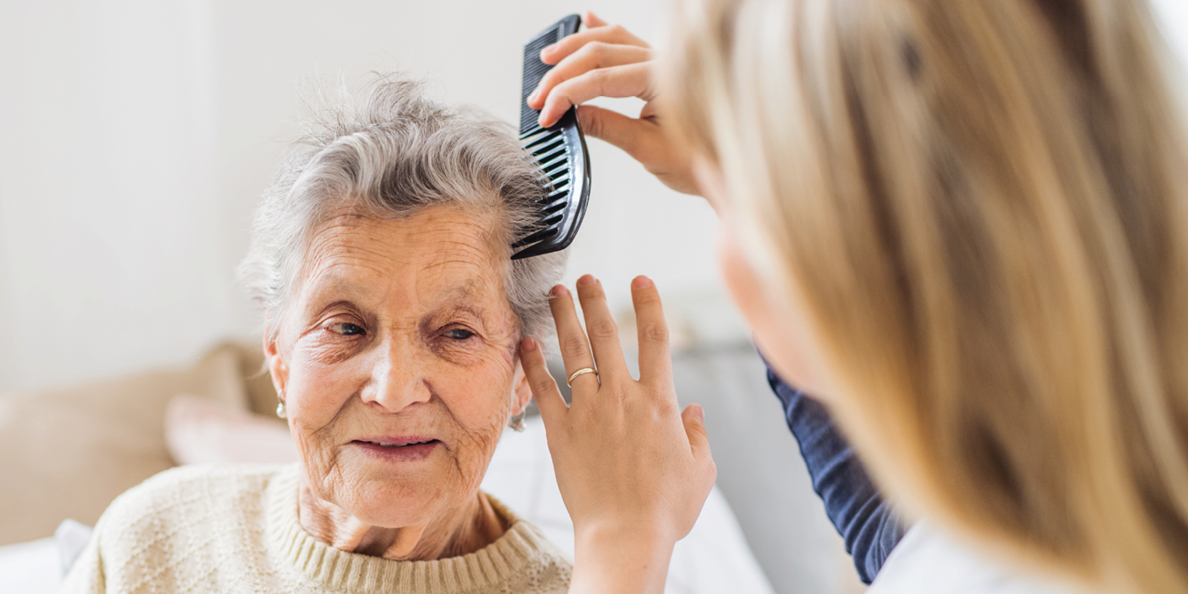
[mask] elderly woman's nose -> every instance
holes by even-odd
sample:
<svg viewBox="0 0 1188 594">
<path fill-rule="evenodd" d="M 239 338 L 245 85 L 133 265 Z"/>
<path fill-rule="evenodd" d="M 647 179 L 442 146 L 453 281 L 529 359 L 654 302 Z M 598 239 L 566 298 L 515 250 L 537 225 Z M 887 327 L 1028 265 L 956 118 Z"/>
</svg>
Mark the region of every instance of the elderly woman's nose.
<svg viewBox="0 0 1188 594">
<path fill-rule="evenodd" d="M 375 402 L 390 410 L 397 411 L 415 403 L 429 401 L 430 391 L 423 369 L 415 357 L 411 357 L 404 353 L 393 350 L 376 357 L 372 365 L 370 380 L 361 392 L 361 396 L 364 402 Z"/>
</svg>

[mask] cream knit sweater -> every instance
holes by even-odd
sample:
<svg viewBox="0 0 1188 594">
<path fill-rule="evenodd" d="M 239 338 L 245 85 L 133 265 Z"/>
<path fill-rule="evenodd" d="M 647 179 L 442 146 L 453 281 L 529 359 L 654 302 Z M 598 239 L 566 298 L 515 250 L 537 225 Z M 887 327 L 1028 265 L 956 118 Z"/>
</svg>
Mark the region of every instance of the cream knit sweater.
<svg viewBox="0 0 1188 594">
<path fill-rule="evenodd" d="M 252 466 L 188 466 L 163 472 L 117 498 L 98 522 L 94 536 L 64 581 L 62 592 L 98 593 L 183 592 L 307 593 L 332 592 L 367 594 L 389 593 L 462 594 L 538 594 L 566 592 L 572 564 L 532 525 L 516 516 L 491 497 L 491 504 L 512 526 L 496 542 L 472 554 L 434 561 L 396 561 L 341 551 L 312 537 L 300 527 L 297 516 L 298 466 Z"/>
</svg>

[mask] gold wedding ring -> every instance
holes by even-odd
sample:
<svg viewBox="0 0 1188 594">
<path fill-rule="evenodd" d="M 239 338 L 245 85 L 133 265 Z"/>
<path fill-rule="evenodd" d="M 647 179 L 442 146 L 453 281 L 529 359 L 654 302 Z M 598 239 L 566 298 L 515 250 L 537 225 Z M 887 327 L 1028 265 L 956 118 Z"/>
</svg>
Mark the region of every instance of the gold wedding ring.
<svg viewBox="0 0 1188 594">
<path fill-rule="evenodd" d="M 584 374 L 593 373 L 597 376 L 597 372 L 594 368 L 586 367 L 577 370 L 570 375 L 567 380 L 567 385 L 572 387 L 572 382 L 578 377 Z"/>
</svg>

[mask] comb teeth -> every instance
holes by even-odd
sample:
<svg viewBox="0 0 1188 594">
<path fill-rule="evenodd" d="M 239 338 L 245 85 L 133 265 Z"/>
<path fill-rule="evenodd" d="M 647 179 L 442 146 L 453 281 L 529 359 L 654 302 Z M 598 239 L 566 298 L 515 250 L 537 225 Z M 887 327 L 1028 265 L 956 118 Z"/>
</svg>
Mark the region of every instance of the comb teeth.
<svg viewBox="0 0 1188 594">
<path fill-rule="evenodd" d="M 538 170 L 537 181 L 544 192 L 536 203 L 539 220 L 527 235 L 513 244 L 513 260 L 562 250 L 571 243 L 583 218 L 589 194 L 589 165 L 584 140 L 577 122 L 576 109 L 571 109 L 553 126 L 544 129 L 538 124 L 539 112 L 527 106 L 527 98 L 536 88 L 552 66 L 543 63 L 539 58 L 541 49 L 577 31 L 581 19 L 573 14 L 547 29 L 524 46 L 520 133 L 521 145 Z"/>
<path fill-rule="evenodd" d="M 541 129 L 542 135 L 531 132 L 527 135 L 527 142 L 523 145 L 534 161 L 540 172 L 538 179 L 542 186 L 546 191 L 546 201 L 562 194 L 561 190 L 567 187 L 569 169 L 570 151 L 560 130 L 546 131 Z"/>
</svg>

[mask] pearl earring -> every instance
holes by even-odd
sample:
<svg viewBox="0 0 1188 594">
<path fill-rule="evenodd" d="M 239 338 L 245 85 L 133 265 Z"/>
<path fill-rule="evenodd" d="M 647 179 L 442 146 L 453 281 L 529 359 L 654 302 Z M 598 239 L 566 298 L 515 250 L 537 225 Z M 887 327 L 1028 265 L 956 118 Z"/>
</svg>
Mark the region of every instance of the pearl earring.
<svg viewBox="0 0 1188 594">
<path fill-rule="evenodd" d="M 278 394 L 278 405 L 276 409 L 276 415 L 281 419 L 287 419 L 287 416 L 285 408 L 285 404 L 283 398 L 283 389 Z"/>
<path fill-rule="evenodd" d="M 524 419 L 526 415 L 526 408 L 519 413 L 511 417 L 507 426 L 517 432 L 524 432 Z"/>
</svg>

